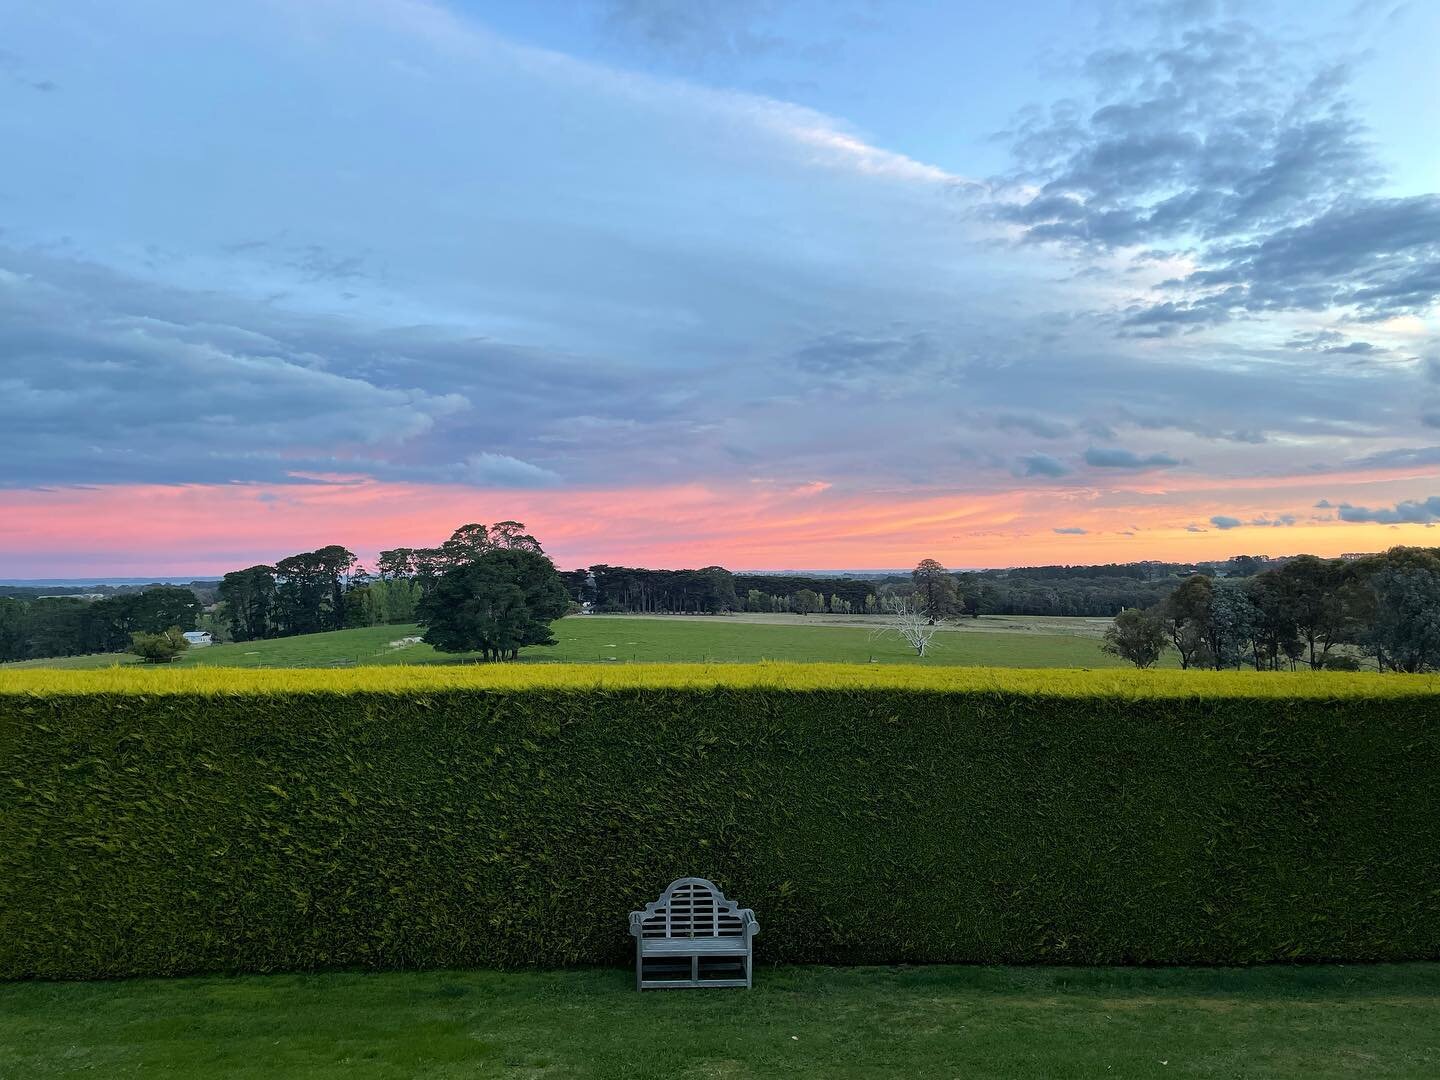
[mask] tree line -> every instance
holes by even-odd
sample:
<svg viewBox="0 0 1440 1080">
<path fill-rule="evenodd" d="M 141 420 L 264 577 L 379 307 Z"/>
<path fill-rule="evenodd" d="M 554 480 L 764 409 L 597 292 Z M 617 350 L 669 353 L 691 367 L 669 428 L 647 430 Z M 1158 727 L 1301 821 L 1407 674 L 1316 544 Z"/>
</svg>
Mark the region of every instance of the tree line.
<svg viewBox="0 0 1440 1080">
<path fill-rule="evenodd" d="M 898 604 L 915 593 L 914 575 L 833 576 L 733 573 L 717 565 L 696 570 L 661 570 L 601 565 L 562 574 L 573 600 L 601 613 L 719 613 L 728 611 L 882 615 L 893 612 Z M 1130 567 L 1043 567 L 997 571 L 953 572 L 935 563 L 941 575 L 953 584 L 929 606 L 944 616 L 1028 615 L 1112 617 L 1127 607 L 1147 607 L 1163 598 L 1193 566 L 1151 563 Z"/>
<path fill-rule="evenodd" d="M 1106 632 L 1103 649 L 1146 668 L 1173 650 L 1183 668 L 1359 669 L 1361 657 L 1369 658 L 1379 670 L 1412 673 L 1440 670 L 1440 549 L 1397 547 L 1382 553 L 1345 560 L 1300 556 L 1244 579 L 1217 578 L 1197 573 L 1185 579 L 1158 604 L 1124 610 Z"/>
<path fill-rule="evenodd" d="M 131 647 L 133 634 L 159 634 L 176 627 L 181 631 L 196 630 L 203 615 L 203 602 L 190 587 L 156 585 L 138 591 L 119 593 L 93 600 L 77 596 L 0 597 L 0 661 L 4 661 L 122 651 Z"/>
<path fill-rule="evenodd" d="M 365 626 L 415 622 L 425 595 L 446 572 L 469 563 L 489 551 L 499 549 L 540 552 L 539 543 L 518 522 L 506 521 L 494 525 L 468 524 L 456 529 L 447 541 L 434 548 L 396 548 L 380 552 L 373 575 L 361 565 L 355 553 L 338 544 L 224 574 L 217 593 L 229 637 L 238 642 Z"/>
<path fill-rule="evenodd" d="M 530 610 L 554 619 L 552 597 L 558 589 L 563 609 L 568 605 L 558 573 L 521 522 L 504 521 L 491 525 L 473 523 L 459 527 L 438 547 L 390 549 L 380 552 L 372 575 L 347 547 L 333 545 L 225 574 L 218 587 L 219 613 L 232 640 L 245 641 L 375 625 L 423 622 L 441 639 L 446 632 L 434 628 L 451 620 L 446 604 L 459 604 L 467 589 L 500 590 L 485 603 L 493 601 L 496 620 L 483 644 L 475 647 L 489 658 L 500 659 L 544 637 L 525 613 Z M 474 615 L 475 601 L 465 610 Z"/>
</svg>

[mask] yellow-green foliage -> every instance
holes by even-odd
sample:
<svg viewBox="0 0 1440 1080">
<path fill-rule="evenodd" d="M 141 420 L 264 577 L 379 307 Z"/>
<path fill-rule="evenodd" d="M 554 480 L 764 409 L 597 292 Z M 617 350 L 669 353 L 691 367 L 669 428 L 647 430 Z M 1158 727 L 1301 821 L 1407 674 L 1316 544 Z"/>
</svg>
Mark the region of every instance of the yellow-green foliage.
<svg viewBox="0 0 1440 1080">
<path fill-rule="evenodd" d="M 761 960 L 873 962 L 1249 963 L 1263 961 L 1440 958 L 1440 687 L 1427 678 L 1148 672 L 1013 671 L 796 665 L 303 670 L 168 669 L 0 674 L 0 977 L 101 977 L 188 972 L 625 963 L 627 915 L 679 875 L 707 875 L 759 914 Z"/>
<path fill-rule="evenodd" d="M 1249 671 L 1139 671 L 1124 669 L 1023 669 L 791 663 L 751 664 L 624 664 L 472 665 L 437 667 L 380 666 L 339 669 L 248 670 L 235 668 L 145 669 L 129 666 L 93 671 L 31 670 L 0 672 L 0 694 L 215 694 L 283 692 L 402 693 L 468 689 L 501 692 L 537 690 L 586 691 L 600 689 L 780 689 L 797 691 L 857 689 L 1149 697 L 1383 698 L 1440 695 L 1440 680 L 1433 676 L 1396 676 L 1335 672 L 1257 673 Z"/>
</svg>

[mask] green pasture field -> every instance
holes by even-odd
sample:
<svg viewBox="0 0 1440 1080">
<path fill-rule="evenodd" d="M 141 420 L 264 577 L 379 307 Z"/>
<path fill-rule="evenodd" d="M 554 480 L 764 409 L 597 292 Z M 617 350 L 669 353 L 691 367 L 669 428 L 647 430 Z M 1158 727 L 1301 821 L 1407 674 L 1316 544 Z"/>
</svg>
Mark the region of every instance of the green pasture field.
<svg viewBox="0 0 1440 1080">
<path fill-rule="evenodd" d="M 1075 633 L 1054 632 L 1065 621 L 1048 617 L 1035 632 L 1015 618 L 996 618 L 997 630 L 986 630 L 987 619 L 967 623 L 965 629 L 938 633 L 924 661 L 894 635 L 877 635 L 869 628 L 848 623 L 760 622 L 754 617 L 660 618 L 584 615 L 567 617 L 554 624 L 558 645 L 523 649 L 521 661 L 610 662 L 754 662 L 763 660 L 1017 667 L 1125 667 L 1124 661 L 1101 652 L 1091 619 L 1075 619 Z M 423 632 L 412 624 L 366 628 L 193 649 L 176 662 L 179 666 L 286 667 L 455 663 L 476 658 L 439 653 L 414 639 Z M 27 668 L 91 669 L 138 662 L 126 653 L 23 661 L 2 667 L 0 671 Z"/>
</svg>

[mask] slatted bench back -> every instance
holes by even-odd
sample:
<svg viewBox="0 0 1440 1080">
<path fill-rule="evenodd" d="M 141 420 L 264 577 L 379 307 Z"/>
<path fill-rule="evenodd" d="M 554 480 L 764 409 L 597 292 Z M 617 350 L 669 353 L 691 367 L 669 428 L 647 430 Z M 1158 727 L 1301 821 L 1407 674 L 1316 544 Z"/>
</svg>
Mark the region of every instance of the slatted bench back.
<svg viewBox="0 0 1440 1080">
<path fill-rule="evenodd" d="M 742 919 L 736 914 L 737 903 L 727 900 L 714 884 L 704 878 L 685 878 L 672 883 L 655 903 L 647 905 L 641 927 L 641 936 L 648 938 L 739 937 L 744 933 Z"/>
</svg>

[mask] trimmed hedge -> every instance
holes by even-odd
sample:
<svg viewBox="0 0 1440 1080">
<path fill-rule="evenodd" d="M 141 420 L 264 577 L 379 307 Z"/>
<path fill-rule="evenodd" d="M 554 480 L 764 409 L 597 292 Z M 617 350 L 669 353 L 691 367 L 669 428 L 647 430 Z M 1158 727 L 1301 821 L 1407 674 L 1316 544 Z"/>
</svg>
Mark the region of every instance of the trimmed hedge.
<svg viewBox="0 0 1440 1080">
<path fill-rule="evenodd" d="M 839 962 L 1235 963 L 1440 958 L 1440 687 L 1420 677 L 955 671 L 768 665 L 757 667 L 523 668 L 320 672 L 142 671 L 0 673 L 0 977 L 104 977 L 192 972 L 626 963 L 631 955 L 625 917 L 678 875 L 707 875 L 759 915 L 761 960 Z"/>
</svg>

